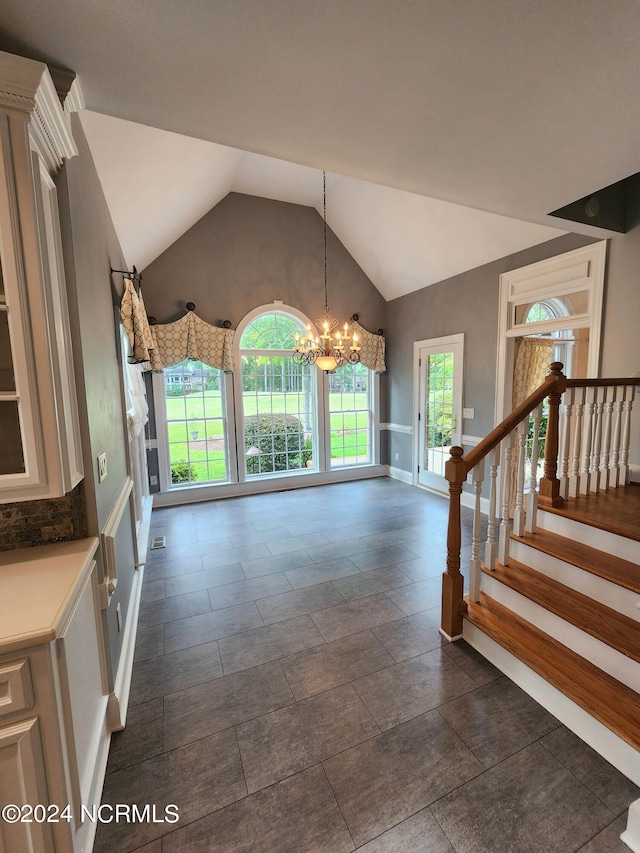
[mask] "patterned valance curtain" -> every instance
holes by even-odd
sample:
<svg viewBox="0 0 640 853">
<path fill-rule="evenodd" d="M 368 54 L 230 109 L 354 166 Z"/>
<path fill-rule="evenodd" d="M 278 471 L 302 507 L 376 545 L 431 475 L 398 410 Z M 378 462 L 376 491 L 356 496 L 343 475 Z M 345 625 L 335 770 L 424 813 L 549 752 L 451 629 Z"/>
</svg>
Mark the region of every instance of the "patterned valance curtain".
<svg viewBox="0 0 640 853">
<path fill-rule="evenodd" d="M 175 365 L 187 359 L 199 360 L 213 367 L 229 372 L 234 369 L 232 348 L 234 335 L 233 330 L 212 326 L 201 319 L 191 310 L 186 315 L 175 322 L 150 326 L 153 343 L 150 360 L 150 370 L 161 371 L 165 368 Z"/>
<path fill-rule="evenodd" d="M 360 353 L 361 357 L 361 363 L 372 370 L 376 373 L 381 373 L 386 371 L 385 357 L 385 347 L 386 345 L 384 336 L 372 333 L 362 327 L 357 321 L 351 323 L 350 334 L 357 333 L 360 341 L 361 349 Z"/>
<path fill-rule="evenodd" d="M 512 408 L 516 408 L 521 403 L 543 383 L 549 371 L 553 346 L 557 343 L 557 340 L 546 338 L 518 338 L 515 342 L 514 369 L 512 395 Z"/>
<path fill-rule="evenodd" d="M 123 325 L 127 333 L 131 348 L 131 354 L 128 359 L 130 363 L 147 365 L 144 369 L 148 369 L 154 344 L 149 325 L 141 291 L 137 293 L 131 279 L 124 277 L 124 284 L 125 288 L 121 302 L 120 312 Z"/>
</svg>

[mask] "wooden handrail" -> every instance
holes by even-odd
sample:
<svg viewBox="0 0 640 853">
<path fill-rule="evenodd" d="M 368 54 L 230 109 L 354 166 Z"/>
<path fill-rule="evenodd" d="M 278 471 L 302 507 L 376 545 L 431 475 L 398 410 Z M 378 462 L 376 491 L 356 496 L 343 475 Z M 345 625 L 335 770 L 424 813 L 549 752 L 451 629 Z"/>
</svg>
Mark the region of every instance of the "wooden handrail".
<svg viewBox="0 0 640 853">
<path fill-rule="evenodd" d="M 528 415 L 553 391 L 563 392 L 568 381 L 561 375 L 562 363 L 553 363 L 551 368 L 558 364 L 558 373 L 550 373 L 541 386 L 528 397 L 506 418 L 474 448 L 470 452 L 467 456 L 463 457 L 465 477 L 482 459 L 517 427 L 521 420 Z M 451 482 L 446 473 L 445 478 Z"/>
<path fill-rule="evenodd" d="M 463 597 L 463 580 L 460 570 L 460 548 L 461 544 L 460 505 L 462 486 L 468 475 L 481 461 L 505 439 L 548 397 L 549 413 L 545 443 L 544 476 L 540 478 L 537 499 L 541 506 L 553 507 L 562 505 L 564 501 L 560 493 L 560 482 L 557 477 L 558 456 L 559 410 L 562 395 L 567 388 L 615 386 L 640 386 L 640 377 L 601 379 L 566 379 L 562 371 L 563 365 L 557 361 L 550 365 L 550 373 L 542 384 L 474 448 L 465 457 L 463 449 L 457 445 L 450 449 L 451 456 L 445 466 L 445 477 L 449 484 L 450 505 L 447 538 L 447 568 L 443 576 L 441 632 L 451 640 L 462 635 L 462 615 L 465 609 Z"/>
<path fill-rule="evenodd" d="M 633 377 L 629 378 L 608 378 L 566 379 L 566 387 L 603 387 L 626 386 L 640 386 L 640 377 Z"/>
</svg>

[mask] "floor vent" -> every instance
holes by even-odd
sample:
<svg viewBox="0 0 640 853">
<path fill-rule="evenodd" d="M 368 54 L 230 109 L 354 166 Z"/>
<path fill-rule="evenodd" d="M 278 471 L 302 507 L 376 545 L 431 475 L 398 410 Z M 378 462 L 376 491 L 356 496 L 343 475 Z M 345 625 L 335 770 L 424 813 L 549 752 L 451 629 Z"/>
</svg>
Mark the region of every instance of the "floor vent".
<svg viewBox="0 0 640 853">
<path fill-rule="evenodd" d="M 155 536 L 151 541 L 150 550 L 162 549 L 166 547 L 166 536 Z"/>
</svg>

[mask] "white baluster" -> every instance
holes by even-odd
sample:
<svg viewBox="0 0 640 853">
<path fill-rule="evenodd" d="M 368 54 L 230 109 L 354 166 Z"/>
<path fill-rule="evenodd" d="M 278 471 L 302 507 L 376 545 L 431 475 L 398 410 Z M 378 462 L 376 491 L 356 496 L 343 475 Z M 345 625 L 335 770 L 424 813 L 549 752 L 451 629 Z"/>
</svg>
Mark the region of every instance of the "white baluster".
<svg viewBox="0 0 640 853">
<path fill-rule="evenodd" d="M 620 455 L 621 429 L 623 417 L 624 387 L 616 386 L 616 397 L 614 405 L 614 428 L 612 442 L 611 476 L 610 481 L 612 487 L 616 488 L 620 483 Z"/>
<path fill-rule="evenodd" d="M 481 534 L 481 495 L 484 476 L 484 457 L 473 470 L 473 479 L 475 498 L 473 528 L 472 549 L 470 565 L 470 588 L 469 597 L 472 602 L 479 602 L 481 571 L 480 546 Z"/>
<path fill-rule="evenodd" d="M 635 386 L 625 386 L 625 399 L 623 405 L 623 416 L 620 461 L 620 485 L 626 485 L 629 483 L 629 467 L 630 425 L 633 402 L 635 394 Z"/>
<path fill-rule="evenodd" d="M 571 436 L 571 426 L 574 398 L 574 388 L 568 388 L 564 395 L 564 403 L 562 437 L 561 446 L 562 450 L 560 464 L 560 495 L 566 500 L 569 495 L 569 467 Z"/>
<path fill-rule="evenodd" d="M 524 502 L 525 465 L 526 449 L 526 441 L 529 419 L 528 417 L 517 425 L 517 465 L 516 492 L 513 529 L 516 535 L 523 536 L 525 523 Z"/>
<path fill-rule="evenodd" d="M 500 457 L 500 449 L 498 445 L 489 454 L 490 478 L 490 489 L 488 519 L 487 541 L 485 547 L 485 564 L 490 570 L 494 570 L 497 551 L 497 520 L 496 515 L 497 493 L 497 479 Z"/>
<path fill-rule="evenodd" d="M 499 562 L 504 565 L 508 565 L 510 527 L 509 511 L 511 492 L 511 464 L 512 458 L 514 433 L 512 432 L 504 441 L 505 446 L 504 455 L 504 463 L 502 481 L 502 517 L 499 534 L 498 557 Z"/>
<path fill-rule="evenodd" d="M 600 482 L 601 488 L 607 491 L 610 487 L 611 473 L 610 469 L 611 433 L 613 409 L 616 389 L 613 386 L 605 389 L 603 442 L 600 473 L 601 473 Z"/>
<path fill-rule="evenodd" d="M 595 403 L 594 410 L 594 433 L 593 450 L 591 464 L 591 492 L 598 493 L 600 489 L 600 462 L 602 439 L 603 416 L 604 402 L 604 393 L 607 389 L 595 387 L 594 392 Z"/>
<path fill-rule="evenodd" d="M 576 389 L 576 397 L 579 401 L 575 405 L 575 423 L 571 473 L 569 481 L 569 497 L 578 497 L 580 490 L 580 464 L 583 423 L 584 400 L 585 396 L 585 388 Z"/>
<path fill-rule="evenodd" d="M 538 480 L 539 448 L 539 433 L 542 411 L 542 407 L 540 406 L 533 411 L 533 436 L 531 454 L 530 490 L 527 499 L 527 508 L 525 522 L 525 530 L 530 533 L 535 532 L 537 521 L 538 491 L 537 492 Z"/>
<path fill-rule="evenodd" d="M 591 487 L 591 463 L 593 447 L 593 424 L 595 404 L 594 397 L 594 388 L 586 388 L 585 416 L 585 423 L 583 441 L 583 458 L 580 485 L 580 494 L 589 494 Z"/>
</svg>

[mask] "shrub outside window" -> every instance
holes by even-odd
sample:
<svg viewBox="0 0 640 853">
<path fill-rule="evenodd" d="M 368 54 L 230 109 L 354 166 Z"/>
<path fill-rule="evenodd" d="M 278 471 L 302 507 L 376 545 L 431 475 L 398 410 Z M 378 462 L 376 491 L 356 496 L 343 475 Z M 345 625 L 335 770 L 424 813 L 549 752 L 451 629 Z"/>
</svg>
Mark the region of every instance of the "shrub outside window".
<svg viewBox="0 0 640 853">
<path fill-rule="evenodd" d="M 316 427 L 316 386 L 313 366 L 295 364 L 291 356 L 296 332 L 300 334 L 305 331 L 302 323 L 293 317 L 278 313 L 258 315 L 245 329 L 240 340 L 240 359 L 244 432 L 243 439 L 246 477 L 262 476 L 280 473 L 316 469 L 314 454 Z"/>
</svg>

